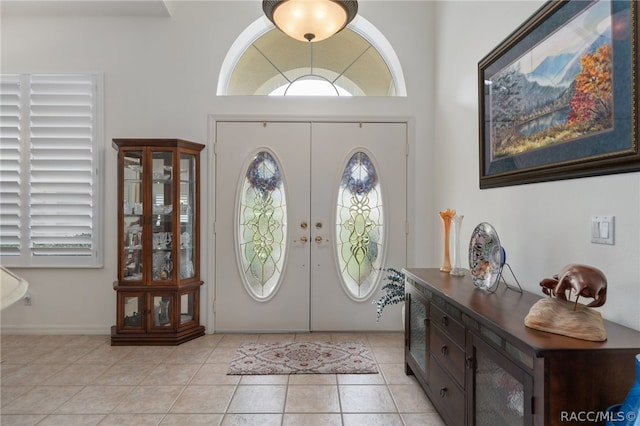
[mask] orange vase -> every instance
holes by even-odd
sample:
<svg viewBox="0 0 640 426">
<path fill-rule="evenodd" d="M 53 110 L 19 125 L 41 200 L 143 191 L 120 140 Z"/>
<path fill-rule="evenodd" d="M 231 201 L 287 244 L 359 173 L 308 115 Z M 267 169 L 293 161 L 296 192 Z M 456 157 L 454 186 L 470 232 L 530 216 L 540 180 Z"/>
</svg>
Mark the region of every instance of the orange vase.
<svg viewBox="0 0 640 426">
<path fill-rule="evenodd" d="M 455 215 L 457 211 L 450 209 L 448 209 L 443 212 L 440 212 L 439 214 L 442 220 L 444 231 L 444 253 L 442 267 L 439 269 L 444 272 L 451 272 L 450 249 L 449 241 L 450 237 L 450 231 L 452 219 Z"/>
</svg>

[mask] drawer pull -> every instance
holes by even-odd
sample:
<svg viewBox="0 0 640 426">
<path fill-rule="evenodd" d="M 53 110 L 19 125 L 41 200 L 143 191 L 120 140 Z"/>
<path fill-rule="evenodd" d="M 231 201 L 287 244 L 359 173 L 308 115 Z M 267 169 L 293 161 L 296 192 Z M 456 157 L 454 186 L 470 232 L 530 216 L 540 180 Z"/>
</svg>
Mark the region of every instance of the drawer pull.
<svg viewBox="0 0 640 426">
<path fill-rule="evenodd" d="M 449 320 L 447 316 L 443 316 L 441 320 L 441 323 L 443 327 L 447 327 L 449 324 Z"/>
<path fill-rule="evenodd" d="M 473 367 L 473 358 L 471 357 L 467 357 L 465 362 L 467 370 L 468 369 L 472 369 Z"/>
<path fill-rule="evenodd" d="M 447 388 L 445 387 L 443 387 L 441 388 L 439 393 L 441 398 L 445 398 L 447 393 Z"/>
<path fill-rule="evenodd" d="M 447 356 L 449 352 L 448 347 L 446 345 L 442 345 L 440 351 L 443 354 L 441 355 Z"/>
</svg>

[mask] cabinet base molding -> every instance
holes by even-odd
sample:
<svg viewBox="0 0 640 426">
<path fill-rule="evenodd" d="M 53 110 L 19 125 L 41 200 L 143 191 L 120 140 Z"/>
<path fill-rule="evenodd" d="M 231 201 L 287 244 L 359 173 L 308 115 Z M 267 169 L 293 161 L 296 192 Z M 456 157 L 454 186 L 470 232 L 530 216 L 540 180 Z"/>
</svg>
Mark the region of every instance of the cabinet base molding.
<svg viewBox="0 0 640 426">
<path fill-rule="evenodd" d="M 202 336 L 205 334 L 205 327 L 203 326 L 193 327 L 195 328 L 176 333 L 164 335 L 158 333 L 154 334 L 149 333 L 145 334 L 137 334 L 117 333 L 116 326 L 111 326 L 111 346 L 167 346 L 178 345 Z"/>
</svg>

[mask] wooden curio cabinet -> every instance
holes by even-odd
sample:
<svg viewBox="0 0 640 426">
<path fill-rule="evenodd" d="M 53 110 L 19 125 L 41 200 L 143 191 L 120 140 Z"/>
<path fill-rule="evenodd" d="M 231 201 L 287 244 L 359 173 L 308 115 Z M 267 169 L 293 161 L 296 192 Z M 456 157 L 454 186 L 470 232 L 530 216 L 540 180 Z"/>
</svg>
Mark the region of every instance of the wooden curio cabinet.
<svg viewBox="0 0 640 426">
<path fill-rule="evenodd" d="M 199 320 L 200 268 L 199 236 L 200 232 L 199 208 L 200 204 L 199 163 L 203 145 L 176 139 L 113 139 L 113 146 L 118 152 L 118 193 L 117 197 L 118 225 L 118 277 L 114 284 L 117 295 L 116 325 L 112 327 L 111 345 L 176 345 L 203 335 L 204 329 Z"/>
</svg>

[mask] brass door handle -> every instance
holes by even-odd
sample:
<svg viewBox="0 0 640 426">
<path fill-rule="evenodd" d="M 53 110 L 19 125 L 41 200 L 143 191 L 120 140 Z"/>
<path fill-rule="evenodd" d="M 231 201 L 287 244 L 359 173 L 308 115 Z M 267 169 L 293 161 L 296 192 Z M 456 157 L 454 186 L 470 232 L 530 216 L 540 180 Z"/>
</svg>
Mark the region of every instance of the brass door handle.
<svg viewBox="0 0 640 426">
<path fill-rule="evenodd" d="M 322 239 L 324 238 L 320 236 L 316 236 L 315 238 L 315 242 L 319 244 L 323 242 L 329 242 L 329 240 L 327 239 Z"/>
<path fill-rule="evenodd" d="M 294 243 L 301 242 L 302 244 L 306 244 L 308 242 L 308 238 L 304 235 L 300 237 L 299 240 L 294 240 Z"/>
</svg>

